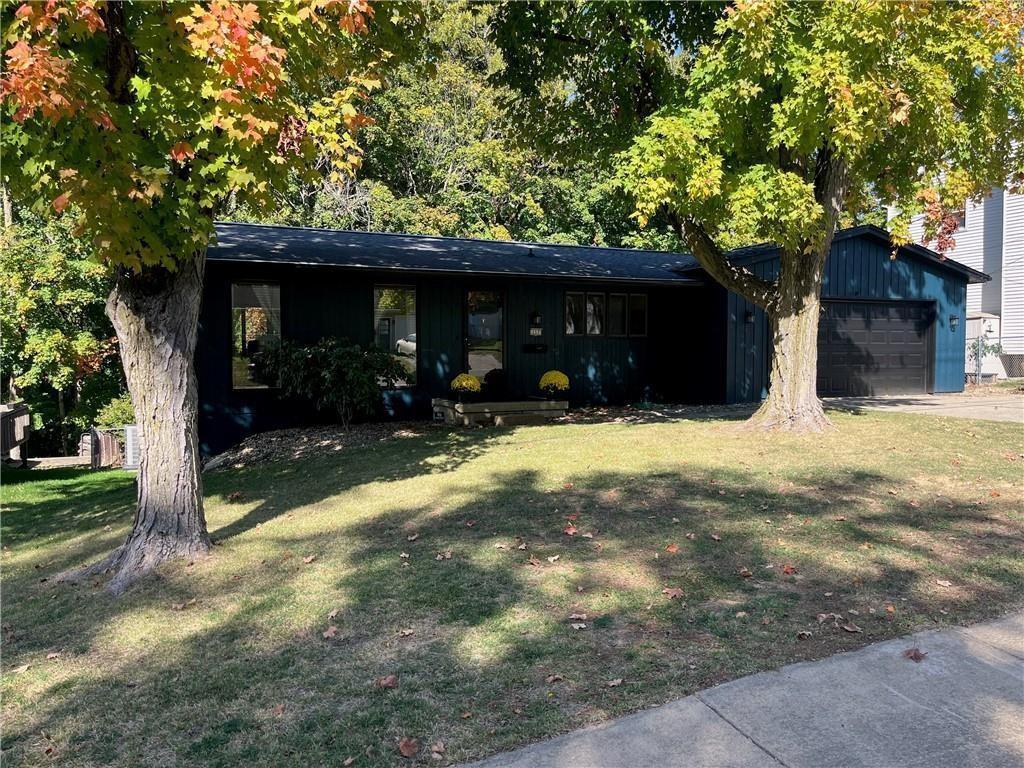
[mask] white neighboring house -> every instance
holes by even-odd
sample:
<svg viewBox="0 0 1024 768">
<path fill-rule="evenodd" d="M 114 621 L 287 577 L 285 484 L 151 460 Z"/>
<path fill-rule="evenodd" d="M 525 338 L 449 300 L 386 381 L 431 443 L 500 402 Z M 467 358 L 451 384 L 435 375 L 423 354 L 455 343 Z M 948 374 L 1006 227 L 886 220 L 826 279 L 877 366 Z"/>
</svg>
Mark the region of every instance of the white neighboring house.
<svg viewBox="0 0 1024 768">
<path fill-rule="evenodd" d="M 1024 375 L 1024 195 L 996 187 L 989 195 L 979 202 L 967 201 L 962 213 L 961 225 L 954 235 L 956 246 L 946 254 L 949 258 L 991 275 L 991 282 L 967 285 L 967 345 L 987 330 L 989 343 L 1000 343 L 1003 355 L 986 357 L 983 361 L 982 374 L 1000 377 Z M 923 231 L 923 216 L 918 216 L 911 221 L 911 235 L 916 242 L 921 242 Z M 965 349 L 965 371 L 973 373 L 976 368 Z"/>
</svg>

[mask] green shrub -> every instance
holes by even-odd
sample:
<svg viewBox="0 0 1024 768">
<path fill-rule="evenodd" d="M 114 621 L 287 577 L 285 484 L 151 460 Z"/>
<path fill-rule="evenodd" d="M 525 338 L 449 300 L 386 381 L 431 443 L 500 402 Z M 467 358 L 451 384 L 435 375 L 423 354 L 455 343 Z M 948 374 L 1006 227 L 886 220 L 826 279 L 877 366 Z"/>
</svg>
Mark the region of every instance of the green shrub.
<svg viewBox="0 0 1024 768">
<path fill-rule="evenodd" d="M 355 417 L 374 415 L 381 402 L 381 389 L 393 387 L 407 376 L 404 367 L 387 352 L 376 348 L 365 349 L 358 345 L 335 339 L 326 338 L 311 347 L 284 343 L 278 354 L 278 366 L 282 395 L 297 397 L 311 401 L 319 409 L 331 409 L 337 413 L 346 429 Z"/>
<path fill-rule="evenodd" d="M 124 393 L 112 399 L 97 412 L 95 420 L 96 426 L 108 428 L 119 427 L 135 423 L 135 414 L 129 393 Z"/>
</svg>

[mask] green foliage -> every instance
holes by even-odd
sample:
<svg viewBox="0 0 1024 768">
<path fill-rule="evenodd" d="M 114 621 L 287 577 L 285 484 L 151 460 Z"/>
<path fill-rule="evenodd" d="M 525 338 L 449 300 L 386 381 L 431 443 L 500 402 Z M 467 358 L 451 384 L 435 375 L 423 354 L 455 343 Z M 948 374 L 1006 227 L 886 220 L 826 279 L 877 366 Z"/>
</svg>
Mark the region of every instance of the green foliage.
<svg viewBox="0 0 1024 768">
<path fill-rule="evenodd" d="M 260 207 L 273 203 L 273 190 L 284 188 L 291 175 L 313 173 L 318 161 L 331 179 L 348 175 L 361 161 L 355 134 L 365 120 L 359 109 L 365 97 L 379 86 L 384 61 L 406 46 L 405 37 L 415 34 L 419 13 L 415 4 L 390 3 L 378 14 L 363 0 L 341 3 L 295 0 L 258 4 L 238 2 L 180 3 L 98 3 L 93 0 L 70 0 L 64 3 L 24 3 L 14 13 L 4 4 L 3 33 L 6 61 L 3 100 L 4 128 L 0 155 L 17 199 L 40 213 L 76 204 L 83 235 L 105 262 L 135 270 L 156 265 L 170 268 L 204 250 L 213 232 L 213 221 L 228 198 Z"/>
<path fill-rule="evenodd" d="M 505 65 L 491 37 L 491 6 L 454 3 L 430 7 L 427 37 L 418 55 L 397 68 L 384 89 L 367 105 L 367 115 L 375 121 L 360 133 L 364 154 L 358 178 L 333 181 L 326 177 L 309 182 L 295 177 L 270 216 L 242 207 L 232 212 L 233 218 L 335 228 L 480 238 L 582 244 L 617 244 L 640 229 L 627 219 L 631 202 L 610 183 L 610 174 L 593 157 L 560 161 L 535 150 L 518 119 L 525 108 L 514 91 L 493 81 Z"/>
<path fill-rule="evenodd" d="M 283 343 L 278 357 L 282 395 L 296 397 L 310 401 L 319 409 L 335 410 L 346 429 L 354 418 L 373 416 L 381 405 L 381 388 L 393 387 L 407 375 L 403 366 L 388 352 L 374 348 L 365 349 L 358 345 L 332 338 L 326 338 L 314 345 L 308 346 Z"/>
<path fill-rule="evenodd" d="M 95 419 L 95 424 L 100 427 L 121 427 L 125 425 L 135 423 L 135 415 L 130 395 L 126 393 L 122 393 L 105 404 L 98 412 Z"/>
</svg>

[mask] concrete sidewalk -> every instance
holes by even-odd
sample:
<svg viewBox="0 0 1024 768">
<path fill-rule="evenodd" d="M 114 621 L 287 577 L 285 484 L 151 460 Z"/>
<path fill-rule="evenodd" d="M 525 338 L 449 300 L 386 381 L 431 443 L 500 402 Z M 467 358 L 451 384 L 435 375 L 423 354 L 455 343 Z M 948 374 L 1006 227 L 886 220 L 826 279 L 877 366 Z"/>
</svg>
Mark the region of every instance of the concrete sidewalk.
<svg viewBox="0 0 1024 768">
<path fill-rule="evenodd" d="M 961 629 L 924 632 L 813 662 L 800 663 L 726 683 L 669 704 L 475 763 L 476 768 L 587 768 L 627 766 L 631 768 L 843 768 L 855 766 L 867 768 L 1020 768 L 1024 763 L 1024 612 L 996 621 Z M 919 664 L 903 656 L 903 652 L 915 646 L 928 655 Z"/>
</svg>

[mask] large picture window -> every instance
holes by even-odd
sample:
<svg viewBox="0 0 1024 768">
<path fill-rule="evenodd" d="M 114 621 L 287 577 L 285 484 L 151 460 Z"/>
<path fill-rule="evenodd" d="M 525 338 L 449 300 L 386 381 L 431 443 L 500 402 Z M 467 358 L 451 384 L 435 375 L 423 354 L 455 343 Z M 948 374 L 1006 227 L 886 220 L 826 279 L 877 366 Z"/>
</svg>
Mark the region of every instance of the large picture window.
<svg viewBox="0 0 1024 768">
<path fill-rule="evenodd" d="M 264 389 L 278 386 L 277 354 L 280 348 L 281 330 L 280 286 L 272 284 L 260 284 L 240 283 L 231 286 L 232 314 L 232 384 L 235 389 Z"/>
<path fill-rule="evenodd" d="M 375 343 L 379 347 L 390 352 L 406 371 L 404 379 L 398 382 L 398 386 L 415 386 L 417 363 L 416 293 L 413 286 L 375 286 L 374 291 L 374 323 Z"/>
</svg>

